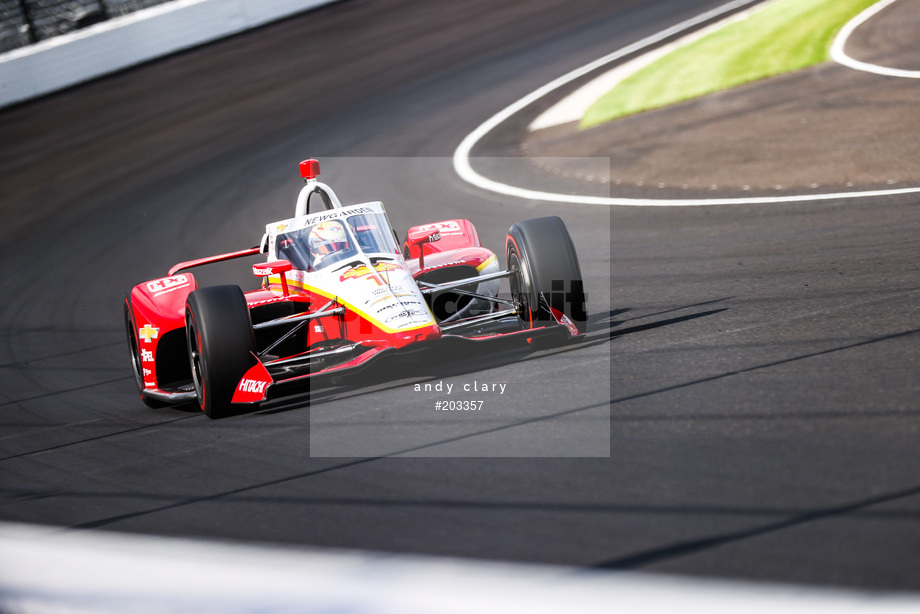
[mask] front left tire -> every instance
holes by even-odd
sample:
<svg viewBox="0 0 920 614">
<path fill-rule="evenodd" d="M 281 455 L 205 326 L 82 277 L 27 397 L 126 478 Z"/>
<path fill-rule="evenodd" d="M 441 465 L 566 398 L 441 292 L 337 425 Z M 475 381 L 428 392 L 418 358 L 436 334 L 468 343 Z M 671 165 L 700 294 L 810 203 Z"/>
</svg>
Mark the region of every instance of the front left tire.
<svg viewBox="0 0 920 614">
<path fill-rule="evenodd" d="M 231 401 L 237 385 L 249 368 L 255 364 L 253 356 L 256 346 L 247 302 L 241 289 L 233 284 L 201 288 L 189 294 L 186 303 L 186 335 L 193 382 L 200 407 L 209 418 L 220 418 L 235 413 Z"/>
</svg>

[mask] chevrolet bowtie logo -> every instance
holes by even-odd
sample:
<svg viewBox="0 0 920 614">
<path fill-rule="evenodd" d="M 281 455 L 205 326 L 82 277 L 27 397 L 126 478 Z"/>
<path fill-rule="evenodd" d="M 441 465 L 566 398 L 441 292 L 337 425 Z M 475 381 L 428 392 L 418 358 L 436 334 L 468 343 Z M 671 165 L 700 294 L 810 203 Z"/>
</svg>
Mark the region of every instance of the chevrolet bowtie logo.
<svg viewBox="0 0 920 614">
<path fill-rule="evenodd" d="M 139 338 L 144 340 L 145 343 L 150 343 L 151 339 L 157 338 L 158 336 L 159 329 L 151 326 L 152 325 L 146 323 L 144 327 L 139 329 L 138 334 Z"/>
</svg>

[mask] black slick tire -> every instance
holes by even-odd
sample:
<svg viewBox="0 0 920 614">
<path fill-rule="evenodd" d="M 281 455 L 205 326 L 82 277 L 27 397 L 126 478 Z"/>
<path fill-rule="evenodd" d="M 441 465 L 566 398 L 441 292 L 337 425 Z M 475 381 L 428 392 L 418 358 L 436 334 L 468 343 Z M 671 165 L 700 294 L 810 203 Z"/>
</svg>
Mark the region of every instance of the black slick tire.
<svg viewBox="0 0 920 614">
<path fill-rule="evenodd" d="M 506 240 L 506 260 L 508 269 L 516 273 L 510 277 L 512 299 L 522 304 L 521 323 L 525 329 L 548 324 L 554 321 L 551 313 L 540 304 L 539 298 L 541 293 L 550 305 L 567 316 L 581 333 L 585 332 L 587 326 L 586 299 L 581 272 L 573 241 L 563 221 L 557 215 L 523 221 L 510 226 Z"/>
<path fill-rule="evenodd" d="M 191 293 L 186 300 L 186 333 L 193 381 L 200 407 L 209 418 L 218 418 L 237 413 L 230 404 L 237 385 L 248 369 L 255 364 L 252 354 L 255 349 L 254 334 L 245 297 L 241 289 L 233 284 L 201 288 Z"/>
</svg>

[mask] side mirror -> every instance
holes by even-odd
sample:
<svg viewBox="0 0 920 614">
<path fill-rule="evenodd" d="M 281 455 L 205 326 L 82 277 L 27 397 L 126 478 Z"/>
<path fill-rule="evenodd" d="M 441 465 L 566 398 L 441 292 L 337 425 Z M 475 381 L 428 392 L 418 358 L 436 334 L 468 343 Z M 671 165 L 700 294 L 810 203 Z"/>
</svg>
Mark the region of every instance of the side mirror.
<svg viewBox="0 0 920 614">
<path fill-rule="evenodd" d="M 271 275 L 280 275 L 282 287 L 283 296 L 289 296 L 289 292 L 285 273 L 293 269 L 292 263 L 287 260 L 279 260 L 275 261 L 253 265 L 253 272 L 256 277 L 267 277 Z"/>
<path fill-rule="evenodd" d="M 293 269 L 293 266 L 291 262 L 287 260 L 280 260 L 276 261 L 258 264 L 253 264 L 253 274 L 258 277 L 263 277 L 275 274 L 279 274 L 287 272 Z"/>
<path fill-rule="evenodd" d="M 424 269 L 424 245 L 441 240 L 440 228 L 430 230 L 417 230 L 410 232 L 407 238 L 409 244 L 415 246 L 419 246 L 419 267 Z"/>
</svg>

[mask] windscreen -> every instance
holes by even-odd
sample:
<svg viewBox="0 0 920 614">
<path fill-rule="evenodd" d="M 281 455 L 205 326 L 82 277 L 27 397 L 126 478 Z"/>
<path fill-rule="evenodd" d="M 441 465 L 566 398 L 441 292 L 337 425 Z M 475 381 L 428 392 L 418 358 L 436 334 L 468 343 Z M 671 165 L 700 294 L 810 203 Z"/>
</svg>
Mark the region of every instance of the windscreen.
<svg viewBox="0 0 920 614">
<path fill-rule="evenodd" d="M 358 214 L 346 218 L 347 223 L 340 219 L 327 220 L 287 233 L 279 234 L 277 238 L 276 251 L 277 258 L 288 260 L 293 263 L 294 268 L 309 272 L 320 270 L 354 256 L 361 252 L 368 254 L 397 254 L 398 250 L 395 238 L 385 216 L 381 214 Z"/>
<path fill-rule="evenodd" d="M 399 252 L 396 240 L 385 216 L 380 214 L 359 214 L 347 218 L 349 226 L 356 237 L 360 250 L 367 254 L 393 254 Z"/>
</svg>

